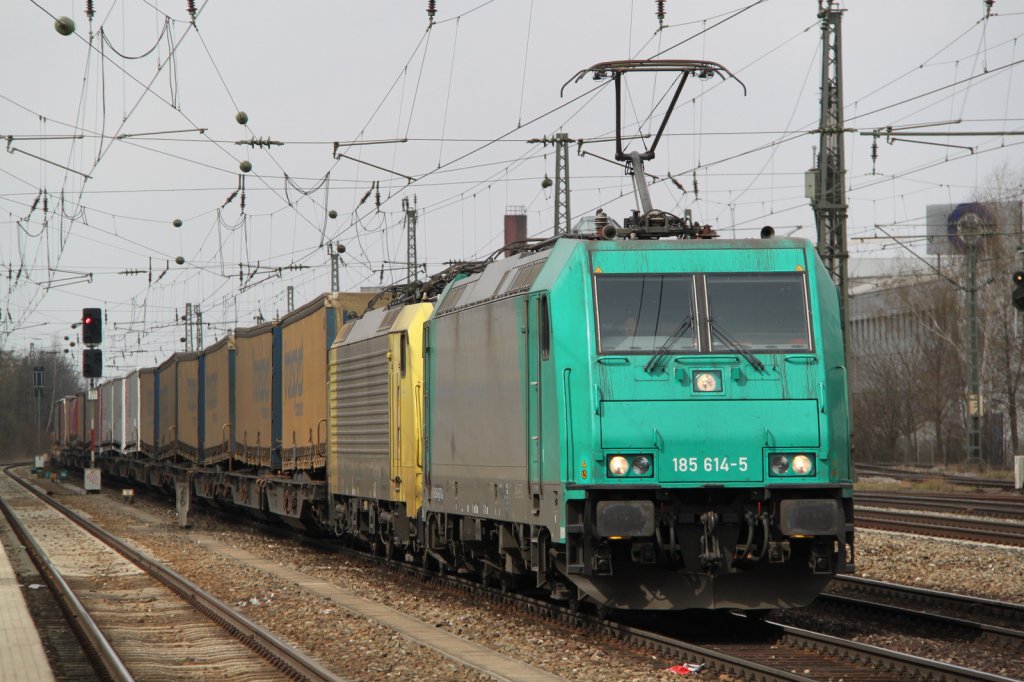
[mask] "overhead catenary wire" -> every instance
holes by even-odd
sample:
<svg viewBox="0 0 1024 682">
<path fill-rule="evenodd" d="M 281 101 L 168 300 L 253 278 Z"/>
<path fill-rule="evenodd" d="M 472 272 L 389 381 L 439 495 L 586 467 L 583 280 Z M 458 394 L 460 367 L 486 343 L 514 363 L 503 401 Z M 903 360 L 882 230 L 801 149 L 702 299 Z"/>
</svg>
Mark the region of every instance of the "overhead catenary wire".
<svg viewBox="0 0 1024 682">
<path fill-rule="evenodd" d="M 714 194 L 720 191 L 718 188 L 708 185 L 706 178 L 723 177 L 723 176 L 712 174 L 710 169 L 705 168 L 701 176 L 702 180 L 701 185 L 701 191 L 710 198 L 714 196 L 716 198 L 724 195 Z M 518 166 L 518 170 L 513 170 L 505 172 L 505 178 L 513 182 L 525 182 L 530 174 L 528 170 L 524 174 L 522 166 Z M 315 180 L 321 176 L 310 173 L 297 173 L 293 175 L 289 172 L 288 176 L 294 180 L 296 180 L 303 186 L 308 186 L 308 183 Z M 385 231 L 394 228 L 389 227 L 390 221 L 386 223 L 383 222 L 378 225 L 375 221 L 367 220 L 366 223 L 374 222 L 373 226 L 368 224 L 366 226 L 373 230 L 381 230 Z M 441 171 L 448 174 L 460 172 L 459 166 L 477 166 L 480 164 L 472 164 L 462 163 L 447 167 Z M 211 205 L 210 210 L 214 210 L 213 207 L 220 202 L 223 197 L 217 197 L 215 201 L 210 202 Z M 284 175 L 282 174 L 277 174 L 277 178 L 273 179 L 272 182 L 279 190 L 281 185 L 277 185 L 278 179 Z M 449 138 L 447 134 L 440 136 L 444 140 L 444 144 L 446 145 L 454 138 Z M 380 178 L 380 181 L 386 186 L 381 188 L 383 191 L 390 184 L 386 178 Z M 84 202 L 80 201 L 77 204 L 80 210 L 84 208 L 89 202 L 88 200 Z M 422 186 L 429 186 L 430 180 L 422 180 L 422 179 L 417 182 Z M 296 250 L 301 251 L 304 245 L 301 240 L 296 243 Z M 303 210 L 312 210 L 310 206 L 305 202 L 303 202 Z M 73 212 L 74 203 L 69 201 L 68 206 L 73 208 L 68 209 L 69 213 Z M 465 201 L 472 201 L 471 196 L 471 194 L 465 194 Z M 603 182 L 597 183 L 602 187 L 607 187 L 609 183 Z M 260 188 L 263 193 L 266 194 L 268 190 L 265 188 Z M 300 178 L 299 175 L 309 175 L 309 178 Z M 316 203 L 321 203 L 320 201 L 321 197 L 316 197 Z M 107 220 L 99 215 L 101 222 Z M 407 168 L 402 168 L 400 169 L 410 171 L 413 169 Z M 729 168 L 722 165 L 722 170 L 726 170 Z M 410 175 L 416 175 L 416 172 L 410 172 Z M 473 183 L 478 183 L 477 179 L 473 179 Z M 364 189 L 360 188 L 357 193 L 362 192 Z M 457 181 L 462 178 L 453 178 L 453 180 Z M 393 185 L 397 185 L 401 183 L 400 180 Z M 705 134 L 711 131 L 700 131 Z M 604 196 L 607 197 L 610 195 L 606 192 Z M 484 183 L 484 188 L 490 183 Z M 499 163 L 498 167 L 505 167 Z M 407 166 L 408 164 L 403 163 L 402 166 Z M 798 184 L 793 186 L 798 189 Z M 389 238 L 394 239 L 394 234 Z M 402 122 L 408 124 L 408 120 Z M 739 131 L 744 133 L 749 131 Z M 322 202 L 326 205 L 326 200 Z M 311 258 L 316 258 L 314 254 Z M 211 47 L 215 46 L 212 42 Z M 706 176 L 703 174 L 705 173 L 709 174 Z M 455 25 L 459 25 L 457 21 Z M 704 159 L 704 161 L 708 161 L 708 159 Z M 231 248 L 235 248 L 233 244 Z M 384 195 L 387 195 L 386 190 Z M 291 167 L 289 171 L 293 170 Z M 713 185 L 717 183 L 710 183 Z M 317 208 L 320 210 L 321 206 Z M 373 160 L 371 155 L 370 159 Z M 441 177 L 439 175 L 435 177 Z M 365 189 L 365 184 L 363 186 Z"/>
</svg>

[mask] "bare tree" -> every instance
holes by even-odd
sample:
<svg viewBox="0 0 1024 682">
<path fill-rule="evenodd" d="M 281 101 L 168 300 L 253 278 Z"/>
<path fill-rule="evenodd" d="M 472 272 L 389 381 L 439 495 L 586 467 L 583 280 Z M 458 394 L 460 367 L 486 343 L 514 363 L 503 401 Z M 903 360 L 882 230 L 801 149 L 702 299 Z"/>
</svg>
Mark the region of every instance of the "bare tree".
<svg viewBox="0 0 1024 682">
<path fill-rule="evenodd" d="M 20 354 L 9 351 L 0 351 L 0 461 L 11 461 L 25 459 L 36 451 L 37 443 L 44 450 L 51 444 L 50 434 L 55 421 L 54 402 L 61 397 L 82 390 L 80 370 L 73 366 L 68 356 L 55 350 Z M 38 366 L 44 367 L 46 383 L 37 400 L 33 380 L 33 369 Z"/>
<path fill-rule="evenodd" d="M 1021 334 L 1021 314 L 1011 306 L 1012 272 L 1024 269 L 1022 261 L 1021 202 L 1024 197 L 1024 173 L 1003 167 L 987 180 L 985 190 L 977 194 L 976 202 L 983 206 L 987 222 L 982 256 L 979 260 L 980 280 L 987 284 L 979 298 L 979 318 L 983 341 L 983 376 L 991 409 L 1004 408 L 1010 431 L 1010 442 L 1013 453 L 1020 452 L 1019 404 L 1024 376 L 1024 345 Z"/>
</svg>

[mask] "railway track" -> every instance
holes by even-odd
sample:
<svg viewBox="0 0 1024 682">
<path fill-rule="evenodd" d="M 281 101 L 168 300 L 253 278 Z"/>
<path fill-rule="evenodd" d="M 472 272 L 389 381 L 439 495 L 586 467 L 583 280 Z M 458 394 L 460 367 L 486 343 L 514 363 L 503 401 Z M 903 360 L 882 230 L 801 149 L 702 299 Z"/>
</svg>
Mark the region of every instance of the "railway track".
<svg viewBox="0 0 1024 682">
<path fill-rule="evenodd" d="M 1024 604 L 1015 603 L 921 588 L 850 576 L 837 576 L 830 585 L 825 597 L 856 598 L 866 602 L 905 609 L 918 613 L 953 619 L 952 624 L 965 627 L 981 632 L 991 632 L 996 635 L 1007 638 L 1018 646 L 1024 646 Z"/>
<path fill-rule="evenodd" d="M 956 514 L 978 515 L 1004 517 L 1011 519 L 1024 520 L 1024 496 L 961 493 L 939 494 L 924 494 L 909 492 L 866 492 L 856 491 L 854 496 L 855 504 L 866 507 L 904 509 L 944 512 Z"/>
<path fill-rule="evenodd" d="M 257 581 L 264 583 L 284 582 L 302 588 L 307 606 L 305 618 L 309 618 L 308 605 L 322 610 L 321 600 L 329 600 L 341 609 L 321 611 L 321 615 L 349 611 L 350 616 L 332 615 L 325 619 L 317 645 L 336 648 L 333 642 L 323 639 L 331 633 L 329 621 L 367 621 L 389 631 L 388 639 L 399 638 L 426 648 L 464 668 L 447 667 L 440 670 L 441 676 L 448 669 L 452 679 L 493 679 L 508 682 L 540 682 L 562 678 L 441 629 L 432 622 L 421 621 L 381 604 L 375 604 L 314 576 L 291 569 L 277 561 L 269 561 L 233 544 L 226 544 L 215 536 L 191 530 L 189 540 L 193 553 L 219 557 L 263 574 Z M 355 672 L 348 670 L 347 675 L 354 679 L 378 678 L 382 667 L 380 663 L 393 650 L 375 649 L 360 640 L 354 644 L 345 634 L 333 641 L 349 642 L 350 646 L 358 646 L 363 667 Z M 327 544 L 282 528 L 249 521 L 248 528 L 293 540 L 300 536 L 306 548 L 331 548 L 335 554 L 348 552 L 334 543 Z M 135 518 L 135 525 L 157 525 L 165 521 L 135 507 L 126 507 L 118 503 L 118 509 Z M 217 517 L 223 515 L 237 525 L 239 519 L 224 512 L 216 512 Z M 287 620 L 280 615 L 274 621 L 285 624 Z M 169 504 L 160 495 L 152 495 L 160 498 L 160 505 Z M 406 676 L 392 674 L 397 679 L 412 679 Z M 401 649 L 416 649 L 406 643 Z M 318 651 L 322 658 L 328 659 L 324 651 Z M 58 486 L 47 485 L 48 489 L 58 490 Z M 175 524 L 173 534 L 181 535 Z M 158 541 L 159 535 L 147 539 Z M 88 501 L 100 501 L 99 496 Z"/>
<path fill-rule="evenodd" d="M 36 568 L 39 576 L 49 589 L 66 622 L 74 632 L 81 649 L 76 649 L 69 643 L 65 642 L 60 645 L 60 653 L 65 655 L 83 653 L 91 666 L 93 674 L 102 679 L 117 680 L 129 680 L 133 679 L 119 656 L 112 647 L 104 634 L 28 528 L 21 520 L 15 510 L 6 500 L 8 493 L 0 485 L 0 509 L 10 528 Z"/>
<path fill-rule="evenodd" d="M 1024 523 L 1016 522 L 990 520 L 963 516 L 932 514 L 920 512 L 857 507 L 855 514 L 855 522 L 858 527 L 909 533 L 955 539 L 968 540 L 1015 546 L 1024 546 Z"/>
<path fill-rule="evenodd" d="M 488 598 L 563 623 L 587 629 L 634 648 L 644 649 L 665 659 L 685 661 L 706 667 L 713 676 L 731 675 L 745 679 L 803 681 L 818 680 L 871 681 L 901 677 L 941 680 L 974 680 L 990 682 L 1010 682 L 1011 678 L 924 658 L 821 633 L 769 621 L 759 621 L 735 614 L 722 615 L 710 630 L 701 625 L 679 628 L 679 614 L 653 618 L 643 624 L 631 624 L 626 620 L 610 620 L 596 614 L 584 614 L 575 609 L 518 595 L 501 594 L 457 577 L 447 576 L 442 580 L 449 586 L 454 584 L 482 598 Z M 422 568 L 402 567 L 411 573 L 422 574 Z M 646 621 L 650 613 L 640 617 Z"/>
<path fill-rule="evenodd" d="M 870 644 L 883 643 L 888 648 L 913 650 L 922 641 L 929 642 L 929 650 L 937 652 L 947 662 L 981 668 L 989 673 L 1018 676 L 1024 649 L 1024 633 L 1020 629 L 1024 616 L 1024 606 L 1020 605 L 857 578 L 839 577 L 809 608 L 779 611 L 772 616 L 792 626 L 807 627 Z"/>
<path fill-rule="evenodd" d="M 458 576 L 444 576 L 407 563 L 396 564 L 362 553 L 355 555 L 350 550 L 331 545 L 330 550 L 369 564 L 385 566 L 405 581 L 432 584 L 432 591 L 469 595 L 469 601 L 493 603 L 502 611 L 514 610 L 536 616 L 543 622 L 555 622 L 567 627 L 566 632 L 581 633 L 581 628 L 607 643 L 603 648 L 613 654 L 617 649 L 635 656 L 637 650 L 646 650 L 661 660 L 704 664 L 709 676 L 732 675 L 745 679 L 768 680 L 813 680 L 843 679 L 848 681 L 888 679 L 899 675 L 919 678 L 1004 681 L 1008 678 L 933 661 L 802 629 L 730 616 L 728 622 L 715 627 L 677 630 L 654 623 L 614 621 L 561 604 L 545 602 L 525 595 L 503 593 L 497 586 L 485 586 Z M 302 579 L 296 576 L 281 576 L 291 580 Z M 708 631 L 718 633 L 709 638 Z M 675 616 L 668 621 L 679 622 Z"/>
<path fill-rule="evenodd" d="M 406 563 L 396 563 L 374 553 L 339 547 L 329 541 L 307 540 L 303 542 L 324 552 L 340 552 L 429 585 L 434 589 L 462 591 L 475 600 L 489 600 L 503 607 L 516 609 L 573 628 L 584 629 L 631 648 L 646 650 L 664 660 L 677 660 L 703 666 L 712 673 L 754 680 L 843 680 L 850 682 L 906 677 L 942 680 L 972 680 L 1004 682 L 1013 678 L 899 652 L 857 641 L 780 623 L 763 622 L 736 614 L 714 614 L 694 627 L 676 628 L 677 613 L 662 619 L 658 614 L 648 622 L 648 614 L 626 614 L 611 620 L 605 614 L 582 611 L 574 606 L 505 591 L 500 585 L 484 585 L 472 580 Z M 276 526 L 260 526 L 261 530 L 282 537 L 293 536 L 292 531 Z M 836 604 L 844 598 L 836 596 Z M 709 639 L 708 632 L 717 633 Z"/>
<path fill-rule="evenodd" d="M 1013 481 L 1005 479 L 994 479 L 963 475 L 924 471 L 910 471 L 894 467 L 867 465 L 856 465 L 857 476 L 883 476 L 900 480 L 921 481 L 935 479 L 939 479 L 952 484 L 982 488 L 991 488 L 1009 491 L 1013 491 Z"/>
<path fill-rule="evenodd" d="M 4 512 L 19 529 L 26 542 L 36 538 L 41 562 L 40 572 L 49 575 L 62 594 L 61 600 L 72 605 L 73 620 L 82 622 L 87 649 L 98 662 L 101 677 L 118 680 L 138 679 L 207 679 L 211 677 L 243 677 L 254 680 L 304 679 L 313 680 L 340 679 L 314 660 L 296 650 L 174 572 L 126 544 L 8 471 L 8 477 L 0 477 L 0 496 L 4 501 Z"/>
<path fill-rule="evenodd" d="M 93 682 L 101 675 L 83 647 L 78 636 L 71 627 L 57 597 L 47 585 L 45 579 L 30 555 L 29 545 L 16 535 L 5 515 L 0 511 L 0 550 L 6 553 L 17 583 L 28 588 L 21 592 L 49 661 L 53 677 L 64 682 Z"/>
<path fill-rule="evenodd" d="M 990 682 L 1008 682 L 1013 679 L 989 673 L 770 621 L 761 621 L 736 614 L 718 614 L 706 616 L 716 621 L 709 627 L 703 623 L 679 628 L 680 614 L 627 614 L 610 619 L 604 613 L 588 613 L 574 606 L 507 592 L 499 586 L 487 586 L 455 575 L 439 574 L 418 566 L 388 562 L 385 558 L 363 555 L 364 559 L 433 585 L 439 589 L 454 589 L 469 593 L 475 599 L 485 599 L 576 628 L 588 630 L 618 643 L 648 651 L 664 660 L 678 660 L 705 667 L 713 676 L 732 675 L 742 679 L 803 681 L 818 680 L 871 681 L 901 677 L 941 680 L 974 680 Z"/>
</svg>

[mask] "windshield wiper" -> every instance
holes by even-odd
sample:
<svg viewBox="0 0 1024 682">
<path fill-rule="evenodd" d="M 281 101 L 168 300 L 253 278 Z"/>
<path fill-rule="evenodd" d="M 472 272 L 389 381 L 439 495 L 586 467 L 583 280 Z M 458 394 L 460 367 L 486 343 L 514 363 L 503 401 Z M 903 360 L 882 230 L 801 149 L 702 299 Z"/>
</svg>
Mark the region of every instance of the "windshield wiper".
<svg viewBox="0 0 1024 682">
<path fill-rule="evenodd" d="M 645 371 L 652 374 L 654 370 L 659 369 L 663 359 L 668 355 L 673 345 L 691 328 L 693 319 L 692 315 L 684 319 L 677 329 L 655 353 L 644 367 Z"/>
<path fill-rule="evenodd" d="M 709 319 L 709 325 L 711 334 L 719 339 L 732 350 L 740 354 L 759 372 L 765 372 L 765 365 L 755 356 L 741 344 L 730 336 L 725 332 L 714 325 L 713 321 Z"/>
</svg>

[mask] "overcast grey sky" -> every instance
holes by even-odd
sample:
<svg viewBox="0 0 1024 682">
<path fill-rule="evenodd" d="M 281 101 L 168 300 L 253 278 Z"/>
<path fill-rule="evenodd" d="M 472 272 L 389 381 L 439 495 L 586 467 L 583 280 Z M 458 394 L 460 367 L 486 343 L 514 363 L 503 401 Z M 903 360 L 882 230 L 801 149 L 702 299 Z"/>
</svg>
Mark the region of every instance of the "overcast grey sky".
<svg viewBox="0 0 1024 682">
<path fill-rule="evenodd" d="M 5 0 L 0 7 L 0 129 L 9 153 L 0 154 L 0 265 L 4 274 L 0 349 L 61 346 L 84 305 L 104 307 L 106 375 L 157 363 L 182 347 L 184 304 L 202 307 L 207 346 L 236 326 L 285 313 L 288 285 L 298 306 L 330 288 L 329 245 L 344 243 L 342 290 L 389 283 L 406 276 L 402 198 L 419 206 L 418 256 L 431 274 L 451 260 L 483 257 L 500 246 L 505 206 L 525 206 L 532 236 L 551 234 L 554 196 L 540 181 L 555 174 L 553 149 L 525 141 L 562 130 L 573 137 L 605 137 L 614 131 L 613 88 L 587 79 L 558 91 L 579 70 L 604 60 L 655 57 L 712 60 L 730 68 L 747 86 L 715 80 L 689 82 L 649 171 L 661 177 L 671 172 L 687 190 L 662 181 L 652 188 L 655 206 L 713 224 L 726 237 L 755 237 L 763 224 L 813 240 L 814 218 L 804 194 L 804 172 L 812 166 L 819 112 L 820 32 L 816 0 L 668 1 L 664 28 L 659 32 L 654 0 L 437 0 L 435 23 L 428 31 L 427 2 L 289 2 L 200 0 L 194 27 L 185 0 L 96 0 L 91 26 L 82 0 Z M 864 0 L 843 4 L 844 85 L 847 126 L 860 132 L 881 127 L 961 120 L 928 131 L 991 131 L 985 136 L 917 138 L 975 149 L 881 141 L 873 167 L 870 137 L 846 135 L 850 248 L 859 255 L 898 255 L 889 233 L 923 250 L 926 205 L 969 201 L 1001 166 L 1021 171 L 1023 138 L 998 134 L 1022 129 L 1024 118 L 1024 0 L 996 0 L 987 19 L 984 0 Z M 634 205 L 631 184 L 618 167 L 574 151 L 571 160 L 573 222 L 601 207 L 620 221 Z M 637 76 L 630 80 L 624 116 L 628 133 L 658 125 L 670 77 Z M 55 32 L 53 16 L 72 16 L 78 32 L 66 37 Z M 334 159 L 334 142 L 397 140 L 406 142 L 342 146 L 346 158 Z M 614 144 L 587 144 L 587 151 L 612 158 Z M 285 143 L 268 147 L 234 144 L 254 138 Z M 241 161 L 253 164 L 238 194 Z M 235 122 L 238 110 L 248 113 L 248 125 Z"/>
</svg>

